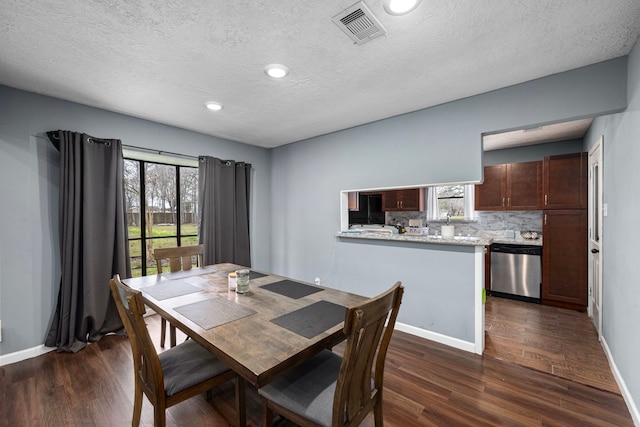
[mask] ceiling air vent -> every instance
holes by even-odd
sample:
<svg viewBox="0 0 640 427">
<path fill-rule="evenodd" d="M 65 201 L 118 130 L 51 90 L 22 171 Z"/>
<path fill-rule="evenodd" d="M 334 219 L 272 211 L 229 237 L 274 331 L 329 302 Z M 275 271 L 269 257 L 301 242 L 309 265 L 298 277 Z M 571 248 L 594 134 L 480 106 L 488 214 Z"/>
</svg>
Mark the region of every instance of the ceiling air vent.
<svg viewBox="0 0 640 427">
<path fill-rule="evenodd" d="M 355 44 L 361 45 L 375 38 L 386 34 L 386 31 L 382 25 L 366 6 L 363 2 L 358 2 L 336 15 L 332 18 L 333 22 L 355 42 Z"/>
</svg>

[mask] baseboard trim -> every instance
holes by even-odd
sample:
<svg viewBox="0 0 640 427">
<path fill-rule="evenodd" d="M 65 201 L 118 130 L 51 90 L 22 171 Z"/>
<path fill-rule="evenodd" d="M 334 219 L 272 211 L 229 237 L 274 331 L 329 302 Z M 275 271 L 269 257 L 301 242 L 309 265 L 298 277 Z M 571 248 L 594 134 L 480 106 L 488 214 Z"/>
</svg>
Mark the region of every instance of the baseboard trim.
<svg viewBox="0 0 640 427">
<path fill-rule="evenodd" d="M 440 343 L 457 349 L 473 353 L 475 353 L 476 348 L 474 343 L 461 340 L 413 326 L 397 322 L 394 329 L 416 336 Z"/>
<path fill-rule="evenodd" d="M 11 353 L 4 355 L 0 355 L 0 366 L 11 364 L 42 355 L 54 350 L 56 349 L 48 346 L 40 345 L 35 347 Z"/>
<path fill-rule="evenodd" d="M 626 403 L 635 425 L 640 427 L 640 414 L 631 394 L 627 387 L 625 382 L 613 358 L 613 357 L 604 337 L 602 337 L 601 342 L 613 373 L 622 395 Z"/>
</svg>

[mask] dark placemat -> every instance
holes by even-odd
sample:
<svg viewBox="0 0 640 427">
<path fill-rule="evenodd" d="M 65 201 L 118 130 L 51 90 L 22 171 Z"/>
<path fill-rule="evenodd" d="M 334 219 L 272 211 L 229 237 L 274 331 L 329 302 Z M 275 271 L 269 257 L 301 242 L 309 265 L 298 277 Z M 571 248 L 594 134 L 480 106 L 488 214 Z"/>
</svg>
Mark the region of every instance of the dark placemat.
<svg viewBox="0 0 640 427">
<path fill-rule="evenodd" d="M 156 285 L 144 287 L 140 288 L 140 291 L 158 300 L 162 300 L 197 292 L 201 291 L 201 289 L 197 287 L 187 283 L 176 281 L 164 281 Z"/>
<path fill-rule="evenodd" d="M 255 311 L 220 297 L 201 301 L 174 308 L 175 311 L 181 314 L 204 329 L 210 329 L 224 324 L 256 313 Z"/>
<path fill-rule="evenodd" d="M 295 299 L 301 298 L 323 290 L 324 289 L 291 280 L 284 280 L 276 282 L 270 284 L 261 286 L 261 288 Z"/>
<path fill-rule="evenodd" d="M 345 307 L 337 304 L 321 300 L 310 305 L 279 317 L 271 320 L 271 322 L 302 336 L 308 338 L 312 338 L 345 320 Z"/>
<path fill-rule="evenodd" d="M 251 270 L 249 276 L 250 280 L 253 279 L 255 279 L 267 276 L 267 274 L 260 273 L 256 271 Z"/>
</svg>

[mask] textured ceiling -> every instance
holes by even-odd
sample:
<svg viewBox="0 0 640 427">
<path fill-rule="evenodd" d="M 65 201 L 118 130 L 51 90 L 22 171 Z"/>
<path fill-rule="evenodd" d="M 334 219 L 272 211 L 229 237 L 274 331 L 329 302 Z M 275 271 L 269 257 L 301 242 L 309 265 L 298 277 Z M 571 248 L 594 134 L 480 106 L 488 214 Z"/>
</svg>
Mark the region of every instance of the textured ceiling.
<svg viewBox="0 0 640 427">
<path fill-rule="evenodd" d="M 47 95 L 258 146 L 274 147 L 458 99 L 628 54 L 640 33 L 640 0 L 423 0 L 413 14 L 397 17 L 384 12 L 381 0 L 364 0 L 388 33 L 358 47 L 330 19 L 355 1 L 189 0 L 3 0 L 0 6 L 0 84 Z M 280 82 L 266 77 L 262 70 L 268 63 L 283 63 L 291 69 L 289 76 Z M 214 113 L 204 108 L 204 102 L 213 100 L 224 104 L 224 110 Z"/>
</svg>

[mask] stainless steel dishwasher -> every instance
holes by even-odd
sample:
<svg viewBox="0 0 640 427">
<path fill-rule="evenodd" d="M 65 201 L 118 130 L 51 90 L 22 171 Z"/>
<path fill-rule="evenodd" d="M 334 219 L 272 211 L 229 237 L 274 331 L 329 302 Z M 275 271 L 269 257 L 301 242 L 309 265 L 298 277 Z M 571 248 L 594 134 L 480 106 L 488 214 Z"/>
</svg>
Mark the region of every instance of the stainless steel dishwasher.
<svg viewBox="0 0 640 427">
<path fill-rule="evenodd" d="M 490 248 L 491 252 L 491 294 L 531 302 L 540 302 L 542 269 L 541 258 L 542 246 L 529 245 L 493 243 Z"/>
</svg>

